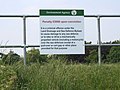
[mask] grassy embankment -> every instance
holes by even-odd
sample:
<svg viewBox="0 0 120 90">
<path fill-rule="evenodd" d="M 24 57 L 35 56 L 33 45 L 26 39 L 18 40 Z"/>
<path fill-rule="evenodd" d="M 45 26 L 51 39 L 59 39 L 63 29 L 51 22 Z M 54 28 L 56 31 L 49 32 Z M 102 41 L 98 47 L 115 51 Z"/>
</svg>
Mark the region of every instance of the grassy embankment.
<svg viewBox="0 0 120 90">
<path fill-rule="evenodd" d="M 91 65 L 73 64 L 67 64 L 62 62 L 56 61 L 52 62 L 46 63 L 43 65 L 37 64 L 33 64 L 29 66 L 24 67 L 23 65 L 16 65 L 12 66 L 13 70 L 17 73 L 15 75 L 14 75 L 13 75 L 15 80 L 12 86 L 14 89 L 15 90 L 120 90 L 120 64 L 107 64 L 99 66 L 100 65 Z M 8 89 L 2 89 L 5 90 L 10 90 Z M 17 75 L 17 77 L 15 76 L 16 75 Z M 11 80 L 13 80 L 12 78 Z M 9 82 L 9 79 L 8 80 Z"/>
</svg>

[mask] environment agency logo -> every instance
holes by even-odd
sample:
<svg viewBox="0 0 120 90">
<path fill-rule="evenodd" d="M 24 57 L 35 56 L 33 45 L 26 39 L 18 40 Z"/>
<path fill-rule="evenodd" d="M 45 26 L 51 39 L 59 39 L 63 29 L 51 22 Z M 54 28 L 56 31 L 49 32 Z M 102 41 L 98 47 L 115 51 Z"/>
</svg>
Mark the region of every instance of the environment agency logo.
<svg viewBox="0 0 120 90">
<path fill-rule="evenodd" d="M 71 13 L 71 14 L 75 16 L 77 13 L 77 11 L 76 10 L 72 10 Z"/>
</svg>

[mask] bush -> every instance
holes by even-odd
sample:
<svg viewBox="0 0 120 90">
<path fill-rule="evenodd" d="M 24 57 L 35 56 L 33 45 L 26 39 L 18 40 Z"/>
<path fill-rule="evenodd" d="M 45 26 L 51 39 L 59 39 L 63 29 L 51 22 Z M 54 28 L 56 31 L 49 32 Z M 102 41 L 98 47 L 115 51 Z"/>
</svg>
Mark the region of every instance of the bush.
<svg viewBox="0 0 120 90">
<path fill-rule="evenodd" d="M 27 63 L 37 63 L 35 62 L 39 63 L 46 62 L 47 58 L 47 56 L 45 55 L 40 55 L 40 53 L 39 49 L 36 49 L 34 48 L 28 51 L 27 52 Z"/>
<path fill-rule="evenodd" d="M 8 65 L 12 65 L 17 62 L 21 60 L 20 55 L 17 54 L 12 51 L 9 52 L 9 53 L 5 55 L 6 54 L 3 55 L 2 60 L 3 63 Z"/>
<path fill-rule="evenodd" d="M 110 51 L 107 57 L 107 61 L 113 63 L 115 63 L 120 62 L 120 47 L 118 46 L 113 46 L 110 50 Z"/>
<path fill-rule="evenodd" d="M 86 63 L 97 63 L 97 57 L 98 59 L 97 52 L 96 50 L 92 50 L 91 52 L 90 50 L 90 55 L 89 55 L 84 59 L 88 62 Z"/>
<path fill-rule="evenodd" d="M 14 71 L 13 70 L 11 67 L 0 65 L 0 90 L 10 90 L 14 88 L 15 81 L 17 78 L 16 72 Z"/>
</svg>

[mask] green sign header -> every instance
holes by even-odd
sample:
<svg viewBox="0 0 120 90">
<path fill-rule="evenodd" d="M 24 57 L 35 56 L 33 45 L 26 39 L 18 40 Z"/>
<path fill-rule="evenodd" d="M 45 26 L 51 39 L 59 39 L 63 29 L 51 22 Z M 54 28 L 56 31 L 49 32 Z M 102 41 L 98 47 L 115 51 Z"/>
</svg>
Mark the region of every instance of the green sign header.
<svg viewBox="0 0 120 90">
<path fill-rule="evenodd" d="M 44 9 L 40 10 L 40 16 L 84 16 L 84 10 L 47 10 Z"/>
</svg>

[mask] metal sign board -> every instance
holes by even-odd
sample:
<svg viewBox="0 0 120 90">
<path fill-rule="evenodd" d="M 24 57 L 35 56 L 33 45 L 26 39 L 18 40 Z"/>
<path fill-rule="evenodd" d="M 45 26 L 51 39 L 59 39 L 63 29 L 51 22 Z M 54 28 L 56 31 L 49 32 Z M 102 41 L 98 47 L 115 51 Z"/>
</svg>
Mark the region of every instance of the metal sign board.
<svg viewBox="0 0 120 90">
<path fill-rule="evenodd" d="M 40 54 L 85 54 L 84 36 L 84 10 L 66 10 L 47 10 L 44 9 L 40 10 Z"/>
</svg>

